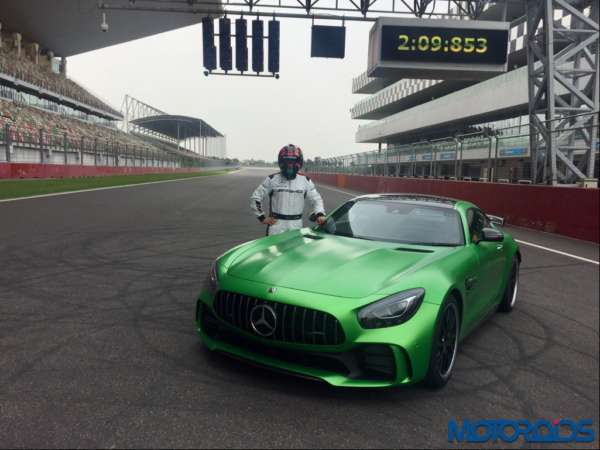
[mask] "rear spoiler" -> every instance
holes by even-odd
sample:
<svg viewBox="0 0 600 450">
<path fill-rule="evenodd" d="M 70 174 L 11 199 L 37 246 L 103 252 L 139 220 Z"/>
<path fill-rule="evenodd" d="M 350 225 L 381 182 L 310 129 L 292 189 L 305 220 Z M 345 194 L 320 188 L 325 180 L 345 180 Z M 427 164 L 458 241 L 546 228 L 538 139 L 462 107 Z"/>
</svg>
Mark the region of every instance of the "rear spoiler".
<svg viewBox="0 0 600 450">
<path fill-rule="evenodd" d="M 503 217 L 487 214 L 487 216 L 491 223 L 498 226 L 504 226 L 505 220 Z"/>
</svg>

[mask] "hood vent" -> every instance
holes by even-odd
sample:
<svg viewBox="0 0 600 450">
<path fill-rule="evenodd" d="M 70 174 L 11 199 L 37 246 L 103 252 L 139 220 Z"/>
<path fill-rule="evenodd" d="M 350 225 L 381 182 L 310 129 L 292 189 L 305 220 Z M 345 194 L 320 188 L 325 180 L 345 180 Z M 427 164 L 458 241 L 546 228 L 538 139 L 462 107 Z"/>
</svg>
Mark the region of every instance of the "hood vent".
<svg viewBox="0 0 600 450">
<path fill-rule="evenodd" d="M 410 248 L 402 247 L 398 247 L 400 248 L 395 248 L 396 251 L 410 252 L 423 253 L 433 253 L 433 250 L 425 249 Z"/>
<path fill-rule="evenodd" d="M 307 235 L 303 235 L 303 237 L 315 240 L 320 240 L 324 238 L 321 236 L 309 234 L 305 234 Z"/>
</svg>

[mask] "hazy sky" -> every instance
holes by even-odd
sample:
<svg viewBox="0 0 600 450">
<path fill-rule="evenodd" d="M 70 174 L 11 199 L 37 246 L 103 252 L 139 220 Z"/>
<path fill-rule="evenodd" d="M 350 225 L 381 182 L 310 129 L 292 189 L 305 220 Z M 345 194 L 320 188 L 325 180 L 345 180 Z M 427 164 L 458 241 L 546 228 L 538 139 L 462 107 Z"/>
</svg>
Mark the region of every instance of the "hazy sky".
<svg viewBox="0 0 600 450">
<path fill-rule="evenodd" d="M 172 114 L 181 114 L 200 117 L 226 135 L 228 156 L 233 157 L 273 160 L 279 148 L 288 142 L 302 147 L 306 157 L 341 155 L 373 148 L 372 144 L 356 144 L 354 138 L 357 127 L 361 121 L 351 120 L 349 109 L 364 96 L 351 93 L 351 79 L 366 70 L 369 23 L 347 22 L 346 59 L 310 58 L 310 41 L 311 21 L 302 19 L 281 19 L 281 46 L 280 79 L 240 77 L 204 76 L 202 62 L 202 30 L 200 24 L 72 57 L 68 61 L 68 74 L 120 110 L 124 95 L 128 94 Z M 334 24 L 329 20 L 321 24 Z"/>
</svg>

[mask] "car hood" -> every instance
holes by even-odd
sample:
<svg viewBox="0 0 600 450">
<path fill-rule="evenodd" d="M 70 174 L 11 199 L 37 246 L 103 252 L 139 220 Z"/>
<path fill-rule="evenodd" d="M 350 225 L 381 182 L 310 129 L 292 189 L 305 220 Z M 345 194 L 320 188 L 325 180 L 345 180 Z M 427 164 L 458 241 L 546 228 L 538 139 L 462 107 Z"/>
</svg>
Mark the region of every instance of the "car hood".
<svg viewBox="0 0 600 450">
<path fill-rule="evenodd" d="M 256 241 L 230 260 L 227 270 L 229 276 L 276 286 L 341 297 L 360 298 L 377 292 L 391 283 L 397 283 L 402 277 L 431 263 L 454 249 L 447 247 L 424 247 L 364 240 L 337 236 L 296 231 L 287 233 L 279 240 L 263 239 Z"/>
</svg>

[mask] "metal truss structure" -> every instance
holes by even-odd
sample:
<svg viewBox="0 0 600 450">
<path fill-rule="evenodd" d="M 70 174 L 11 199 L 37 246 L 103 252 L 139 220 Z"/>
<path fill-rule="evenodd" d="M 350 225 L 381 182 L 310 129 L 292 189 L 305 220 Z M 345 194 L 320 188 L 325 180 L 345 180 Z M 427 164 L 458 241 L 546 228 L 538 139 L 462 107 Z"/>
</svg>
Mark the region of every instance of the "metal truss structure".
<svg viewBox="0 0 600 450">
<path fill-rule="evenodd" d="M 129 95 L 125 95 L 121 109 L 123 117 L 123 127 L 124 131 L 146 136 L 173 145 L 178 150 L 188 150 L 202 157 L 226 157 L 226 137 L 201 119 L 183 116 L 172 116 L 161 110 Z M 170 121 L 176 123 L 177 133 L 169 134 L 150 126 L 146 123 L 138 124 L 139 119 L 156 118 L 161 122 Z M 173 148 L 163 147 L 167 151 L 172 152 Z"/>
<path fill-rule="evenodd" d="M 137 126 L 131 123 L 132 121 L 150 116 L 167 115 L 167 113 L 156 108 L 128 95 L 125 95 L 122 105 L 123 123 L 124 132 L 130 132 L 132 128 Z"/>
<path fill-rule="evenodd" d="M 527 39 L 531 160 L 532 168 L 532 178 L 534 182 L 551 184 L 580 182 L 594 177 L 595 156 L 598 151 L 599 74 L 599 39 L 598 0 L 527 0 Z M 554 20 L 563 14 L 571 14 L 570 27 Z M 586 152 L 576 165 L 573 158 L 576 152 Z M 577 137 L 580 144 L 574 145 Z M 589 15 L 584 14 L 589 7 Z"/>
<path fill-rule="evenodd" d="M 374 21 L 378 17 L 384 15 L 400 16 L 476 18 L 491 4 L 502 2 L 506 0 L 222 0 L 130 0 L 128 6 L 121 3 L 100 1 L 99 8 L 105 10 L 149 11 L 175 13 L 186 13 L 221 16 L 226 15 L 244 15 L 294 18 L 359 21 Z"/>
</svg>

